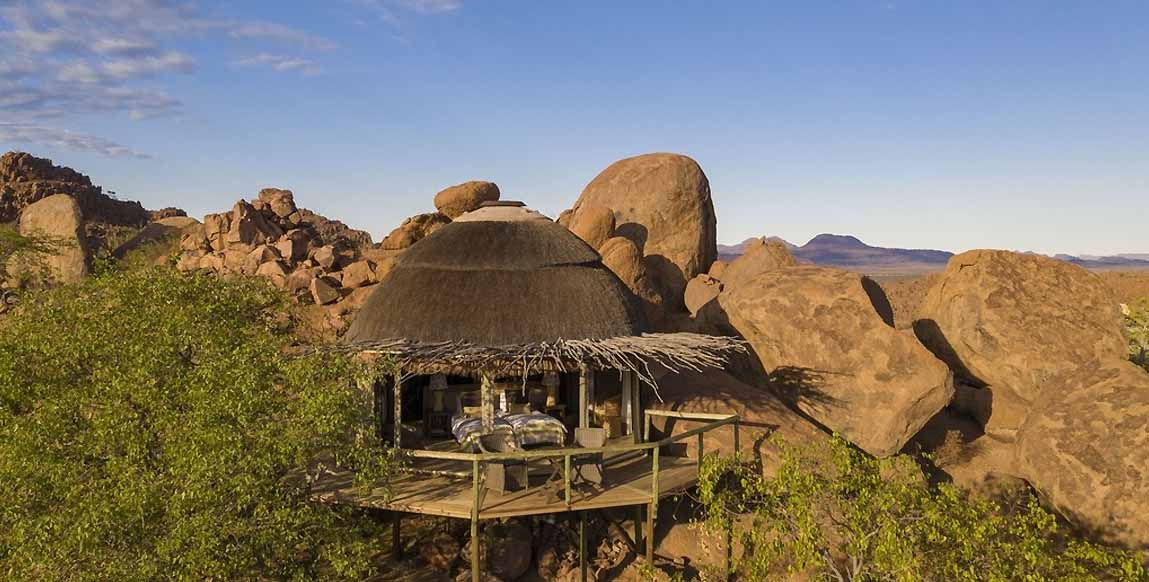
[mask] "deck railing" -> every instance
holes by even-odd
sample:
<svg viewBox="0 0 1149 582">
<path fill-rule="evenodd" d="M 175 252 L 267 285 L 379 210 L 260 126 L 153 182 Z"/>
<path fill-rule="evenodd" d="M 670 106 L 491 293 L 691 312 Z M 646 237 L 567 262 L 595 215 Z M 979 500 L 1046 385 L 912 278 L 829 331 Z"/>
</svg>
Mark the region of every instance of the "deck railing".
<svg viewBox="0 0 1149 582">
<path fill-rule="evenodd" d="M 412 458 L 463 461 L 472 463 L 471 477 L 472 481 L 471 539 L 478 539 L 478 525 L 482 501 L 482 463 L 505 461 L 525 461 L 563 457 L 563 485 L 565 506 L 568 511 L 572 508 L 571 458 L 586 455 L 602 455 L 638 452 L 651 458 L 651 497 L 646 509 L 646 560 L 653 564 L 653 546 L 654 519 L 657 514 L 660 494 L 659 471 L 660 451 L 663 447 L 697 437 L 698 465 L 700 469 L 704 458 L 706 433 L 727 425 L 733 426 L 733 449 L 736 455 L 739 448 L 739 416 L 735 414 L 722 414 L 656 410 L 645 410 L 642 442 L 610 445 L 599 447 L 577 447 L 528 451 L 471 453 L 409 449 L 404 449 L 402 453 Z M 691 422 L 703 422 L 706 424 L 650 442 L 654 416 Z M 471 547 L 472 581 L 479 581 L 479 544 L 473 543 Z M 641 521 L 636 515 L 635 543 L 641 536 L 637 526 Z"/>
<path fill-rule="evenodd" d="M 600 447 L 568 447 L 551 449 L 505 452 L 488 452 L 472 453 L 415 449 L 403 449 L 403 454 L 411 458 L 460 461 L 472 463 L 472 478 L 475 482 L 474 488 L 477 492 L 481 473 L 480 468 L 483 463 L 503 461 L 527 461 L 562 457 L 563 461 L 563 479 L 564 499 L 567 507 L 571 507 L 571 460 L 575 457 L 600 454 L 604 456 L 640 452 L 652 458 L 652 499 L 658 500 L 658 474 L 660 451 L 663 447 L 686 440 L 693 437 L 697 439 L 698 461 L 700 467 L 705 447 L 705 434 L 726 425 L 732 425 L 734 451 L 739 449 L 739 416 L 735 414 L 724 414 L 655 410 L 645 410 L 644 417 L 643 442 L 607 445 Z M 654 416 L 693 422 L 705 422 L 706 424 L 650 442 Z"/>
</svg>

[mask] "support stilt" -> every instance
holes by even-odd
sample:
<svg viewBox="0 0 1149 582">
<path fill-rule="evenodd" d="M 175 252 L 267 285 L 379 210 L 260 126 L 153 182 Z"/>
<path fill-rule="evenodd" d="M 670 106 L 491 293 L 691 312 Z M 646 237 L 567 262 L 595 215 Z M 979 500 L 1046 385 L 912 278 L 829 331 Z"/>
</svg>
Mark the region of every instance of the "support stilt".
<svg viewBox="0 0 1149 582">
<path fill-rule="evenodd" d="M 392 533 L 393 556 L 396 561 L 402 560 L 403 550 L 401 536 L 401 512 L 393 512 Z"/>
<path fill-rule="evenodd" d="M 578 530 L 579 546 L 579 558 L 580 576 L 581 582 L 587 582 L 587 567 L 586 544 L 586 516 L 585 511 L 579 511 L 579 526 Z"/>
<path fill-rule="evenodd" d="M 647 505 L 646 512 L 646 530 L 645 534 L 646 544 L 646 558 L 649 565 L 653 567 L 654 563 L 654 523 L 655 505 L 652 503 Z"/>
<path fill-rule="evenodd" d="M 479 491 L 479 461 L 473 461 L 473 483 L 472 500 L 473 504 L 471 518 L 471 564 L 472 582 L 480 582 L 480 565 L 479 512 L 480 508 Z"/>
<path fill-rule="evenodd" d="M 634 508 L 633 539 L 636 549 L 642 547 L 642 537 L 643 505 L 636 505 Z"/>
</svg>

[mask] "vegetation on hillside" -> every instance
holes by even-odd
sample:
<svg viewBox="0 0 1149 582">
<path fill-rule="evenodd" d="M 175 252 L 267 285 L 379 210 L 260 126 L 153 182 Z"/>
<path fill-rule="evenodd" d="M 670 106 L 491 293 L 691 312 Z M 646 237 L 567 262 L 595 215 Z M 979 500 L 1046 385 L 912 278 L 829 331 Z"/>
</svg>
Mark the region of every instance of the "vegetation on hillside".
<svg viewBox="0 0 1149 582">
<path fill-rule="evenodd" d="M 381 477 L 394 467 L 393 457 L 369 433 L 367 399 L 350 380 L 370 370 L 336 356 L 288 357 L 283 349 L 291 343 L 291 319 L 284 316 L 285 297 L 260 280 L 181 275 L 165 267 L 106 272 L 77 285 L 32 294 L 0 326 L 0 499 L 0 578 L 23 580 L 285 579 L 360 579 L 374 572 L 382 536 L 375 521 L 355 511 L 312 503 L 305 487 L 318 458 L 363 468 L 366 477 Z"/>
<path fill-rule="evenodd" d="M 1149 298 L 1144 298 L 1130 305 L 1123 306 L 1124 321 L 1126 332 L 1130 342 L 1130 355 L 1133 361 L 1149 370 Z"/>
<path fill-rule="evenodd" d="M 827 448 L 798 447 L 776 440 L 782 458 L 775 475 L 765 479 L 758 467 L 728 458 L 709 457 L 705 462 L 699 485 L 700 498 L 709 516 L 706 526 L 719 534 L 731 519 L 738 519 L 737 539 L 745 549 L 733 562 L 741 580 L 774 580 L 796 573 L 811 579 L 845 581 L 895 580 L 899 581 L 1128 580 L 1148 580 L 1142 557 L 1077 539 L 1027 492 L 1014 492 L 998 500 L 969 496 L 949 484 L 929 485 L 910 456 L 876 460 L 836 437 Z"/>
</svg>

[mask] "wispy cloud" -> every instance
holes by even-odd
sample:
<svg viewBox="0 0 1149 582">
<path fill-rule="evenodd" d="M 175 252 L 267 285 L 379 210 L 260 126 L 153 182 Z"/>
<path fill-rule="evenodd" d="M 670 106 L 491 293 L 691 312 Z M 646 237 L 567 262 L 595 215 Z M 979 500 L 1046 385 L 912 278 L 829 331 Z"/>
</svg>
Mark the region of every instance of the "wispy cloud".
<svg viewBox="0 0 1149 582">
<path fill-rule="evenodd" d="M 317 74 L 320 70 L 318 65 L 313 61 L 308 59 L 265 53 L 255 55 L 238 60 L 234 63 L 240 66 L 263 66 L 278 72 L 298 72 L 308 75 Z"/>
<path fill-rule="evenodd" d="M 4 141 L 23 144 L 45 145 L 90 152 L 110 157 L 118 157 L 127 156 L 146 159 L 150 156 L 109 140 L 94 136 L 75 133 L 69 131 L 35 125 L 0 121 L 0 141 Z"/>
<path fill-rule="evenodd" d="M 376 11 L 382 20 L 393 25 L 401 24 L 404 20 L 404 13 L 410 13 L 421 15 L 438 15 L 452 13 L 462 8 L 464 0 L 350 0 L 355 4 Z"/>
<path fill-rule="evenodd" d="M 199 66 L 195 58 L 171 45 L 175 42 L 224 38 L 244 47 L 272 43 L 289 46 L 296 51 L 327 51 L 336 47 L 331 40 L 272 21 L 219 18 L 203 13 L 194 3 L 177 0 L 121 0 L 98 2 L 87 0 L 0 0 L 0 121 L 7 115 L 23 123 L 31 119 L 63 118 L 91 113 L 118 114 L 137 120 L 181 113 L 181 100 L 169 94 L 162 83 L 167 76 L 192 74 Z M 8 122 L 3 137 L 21 136 L 24 141 L 39 139 L 56 146 L 103 151 L 109 155 L 137 155 L 113 142 L 40 126 Z M 284 56 L 264 63 L 276 70 L 314 72 L 319 66 L 309 58 Z"/>
</svg>

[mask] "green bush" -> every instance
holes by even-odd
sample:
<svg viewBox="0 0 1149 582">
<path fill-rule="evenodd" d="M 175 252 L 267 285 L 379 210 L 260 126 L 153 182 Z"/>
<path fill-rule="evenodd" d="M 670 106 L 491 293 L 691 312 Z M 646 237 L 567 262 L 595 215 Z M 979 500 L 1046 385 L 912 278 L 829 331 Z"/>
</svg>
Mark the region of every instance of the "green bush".
<svg viewBox="0 0 1149 582">
<path fill-rule="evenodd" d="M 1123 314 L 1126 333 L 1130 343 L 1130 355 L 1132 360 L 1140 365 L 1149 369 L 1149 298 L 1144 298 L 1130 305 L 1123 306 Z"/>
<path fill-rule="evenodd" d="M 733 564 L 744 580 L 771 580 L 797 574 L 813 579 L 845 581 L 894 580 L 898 581 L 1141 580 L 1149 578 L 1138 556 L 1076 539 L 1028 494 L 1020 492 L 997 501 L 969 496 L 949 484 L 927 485 L 914 461 L 906 456 L 877 461 L 836 437 L 826 449 L 800 448 L 775 440 L 781 451 L 781 464 L 775 476 L 765 479 L 757 468 L 732 459 L 706 458 L 700 480 L 700 499 L 708 514 L 707 526 L 717 533 L 733 518 L 750 521 L 735 534 L 745 549 Z"/>
<path fill-rule="evenodd" d="M 350 380 L 366 371 L 344 358 L 329 356 L 287 357 L 283 351 L 292 341 L 284 296 L 262 281 L 181 275 L 169 268 L 108 272 L 80 284 L 27 296 L 19 312 L 0 321 L 0 556 L 0 578 L 18 580 L 291 579 L 358 579 L 375 573 L 382 536 L 376 523 L 356 511 L 311 503 L 307 491 L 308 469 L 316 458 L 371 461 L 371 477 L 385 476 L 393 466 L 390 454 L 366 433 L 368 401 Z"/>
</svg>

